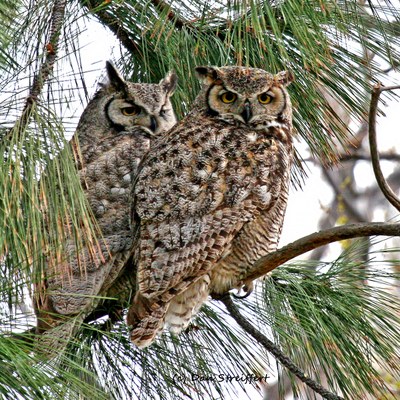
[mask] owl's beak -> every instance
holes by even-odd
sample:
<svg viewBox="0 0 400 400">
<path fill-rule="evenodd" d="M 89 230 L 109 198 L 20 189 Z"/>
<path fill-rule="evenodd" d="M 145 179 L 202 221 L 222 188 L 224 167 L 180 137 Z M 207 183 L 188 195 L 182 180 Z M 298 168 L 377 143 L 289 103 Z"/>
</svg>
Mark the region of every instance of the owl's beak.
<svg viewBox="0 0 400 400">
<path fill-rule="evenodd" d="M 149 129 L 153 132 L 155 132 L 157 128 L 158 127 L 157 122 L 154 116 L 151 116 L 150 119 L 150 125 Z"/>
<path fill-rule="evenodd" d="M 244 108 L 242 114 L 241 114 L 243 118 L 246 123 L 252 118 L 252 113 L 250 103 L 246 101 L 244 105 Z"/>
</svg>

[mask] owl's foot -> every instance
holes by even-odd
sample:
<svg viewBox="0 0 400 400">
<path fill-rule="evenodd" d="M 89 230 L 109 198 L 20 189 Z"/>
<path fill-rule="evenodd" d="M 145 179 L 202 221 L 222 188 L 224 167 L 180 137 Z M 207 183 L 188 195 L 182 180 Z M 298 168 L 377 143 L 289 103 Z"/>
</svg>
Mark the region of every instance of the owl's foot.
<svg viewBox="0 0 400 400">
<path fill-rule="evenodd" d="M 254 287 L 253 281 L 245 281 L 240 283 L 239 288 L 237 294 L 233 294 L 234 297 L 239 299 L 243 299 L 248 297 L 253 291 Z M 243 290 L 244 294 L 243 295 L 239 295 Z"/>
<path fill-rule="evenodd" d="M 213 292 L 209 294 L 213 300 L 221 300 L 221 301 L 226 297 L 231 295 L 236 298 L 239 299 L 243 299 L 248 297 L 252 292 L 254 288 L 253 281 L 243 281 L 241 282 L 240 282 L 236 289 L 238 290 L 236 294 L 229 291 L 222 293 L 217 293 Z M 243 295 L 239 295 L 243 290 L 244 294 Z"/>
</svg>

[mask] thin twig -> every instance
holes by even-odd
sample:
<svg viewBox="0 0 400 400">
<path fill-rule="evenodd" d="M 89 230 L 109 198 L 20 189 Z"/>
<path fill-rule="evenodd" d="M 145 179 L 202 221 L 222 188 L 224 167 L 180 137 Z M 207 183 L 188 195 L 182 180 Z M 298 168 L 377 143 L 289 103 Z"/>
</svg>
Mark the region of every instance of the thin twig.
<svg viewBox="0 0 400 400">
<path fill-rule="evenodd" d="M 382 192 L 388 201 L 400 212 L 400 200 L 392 190 L 385 179 L 380 166 L 379 156 L 376 137 L 376 118 L 380 94 L 384 91 L 388 91 L 398 89 L 400 89 L 400 85 L 394 86 L 389 86 L 385 87 L 378 84 L 374 86 L 372 91 L 369 115 L 369 135 L 370 151 L 374 173 L 378 184 Z"/>
<path fill-rule="evenodd" d="M 226 295 L 219 299 L 225 306 L 232 317 L 244 331 L 250 335 L 270 353 L 284 366 L 300 380 L 314 391 L 319 394 L 324 398 L 330 400 L 339 400 L 343 398 L 331 392 L 309 377 L 287 356 L 270 340 L 253 326 L 245 317 L 243 317 L 234 303 L 228 292 Z"/>
<path fill-rule="evenodd" d="M 364 161 L 371 161 L 371 156 L 367 154 L 350 154 L 346 155 L 340 155 L 339 158 L 340 163 L 341 162 L 354 161 L 366 160 Z M 388 161 L 400 161 L 400 154 L 390 153 L 381 153 L 379 157 L 380 159 Z"/>
<path fill-rule="evenodd" d="M 253 264 L 252 272 L 241 280 L 247 282 L 252 281 L 263 276 L 274 269 L 287 261 L 314 249 L 327 244 L 342 240 L 370 236 L 400 236 L 400 224 L 378 223 L 360 223 L 341 226 L 314 233 L 299 239 L 285 246 L 280 249 L 261 258 Z"/>
<path fill-rule="evenodd" d="M 400 190 L 400 168 L 396 168 L 386 179 L 389 185 L 396 190 Z M 369 207 L 371 207 L 371 198 L 378 198 L 379 194 L 383 197 L 381 190 L 378 186 L 374 186 L 369 188 L 363 193 L 363 196 L 369 200 Z"/>
<path fill-rule="evenodd" d="M 355 161 L 371 161 L 371 155 L 369 154 L 361 154 L 354 153 L 350 154 L 340 154 L 336 157 L 340 163 L 344 162 Z M 400 154 L 398 154 L 391 152 L 387 152 L 389 153 L 381 153 L 379 157 L 381 159 L 379 160 L 394 161 L 400 161 Z M 320 161 L 313 157 L 308 157 L 301 160 L 304 162 L 310 162 L 317 165 L 320 164 Z"/>
</svg>

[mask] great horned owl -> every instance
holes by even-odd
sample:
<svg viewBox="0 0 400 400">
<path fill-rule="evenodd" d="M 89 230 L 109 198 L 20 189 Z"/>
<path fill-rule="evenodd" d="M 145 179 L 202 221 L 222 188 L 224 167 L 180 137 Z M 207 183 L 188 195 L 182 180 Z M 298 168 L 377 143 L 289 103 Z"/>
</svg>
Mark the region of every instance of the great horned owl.
<svg viewBox="0 0 400 400">
<path fill-rule="evenodd" d="M 170 73 L 157 84 L 145 84 L 126 82 L 111 63 L 106 62 L 108 81 L 95 95 L 82 114 L 75 134 L 71 141 L 73 150 L 78 161 L 78 171 L 82 186 L 102 234 L 99 251 L 95 254 L 87 248 L 77 249 L 73 238 L 67 244 L 67 261 L 57 265 L 47 265 L 44 280 L 35 293 L 37 318 L 37 332 L 41 333 L 57 326 L 59 330 L 71 331 L 60 335 L 64 337 L 74 329 L 72 322 L 69 326 L 63 319 L 67 316 L 81 315 L 83 319 L 96 305 L 95 295 L 106 295 L 109 288 L 120 274 L 131 252 L 132 240 L 130 214 L 130 204 L 132 179 L 136 173 L 138 165 L 145 153 L 149 150 L 152 138 L 168 130 L 177 122 L 170 100 L 176 86 L 177 79 L 175 73 Z"/>
<path fill-rule="evenodd" d="M 172 333 L 178 333 L 187 326 L 191 318 L 206 300 L 210 293 L 220 294 L 243 285 L 242 278 L 246 276 L 257 259 L 276 249 L 282 226 L 287 200 L 293 154 L 292 139 L 292 107 L 286 87 L 293 79 L 291 73 L 283 72 L 273 75 L 263 70 L 243 67 L 197 67 L 196 71 L 203 83 L 203 87 L 194 104 L 192 111 L 165 136 L 158 138 L 141 164 L 134 187 L 133 219 L 138 228 L 137 265 L 137 292 L 128 313 L 127 320 L 131 330 L 131 340 L 141 348 L 152 343 L 156 335 L 166 323 Z"/>
</svg>

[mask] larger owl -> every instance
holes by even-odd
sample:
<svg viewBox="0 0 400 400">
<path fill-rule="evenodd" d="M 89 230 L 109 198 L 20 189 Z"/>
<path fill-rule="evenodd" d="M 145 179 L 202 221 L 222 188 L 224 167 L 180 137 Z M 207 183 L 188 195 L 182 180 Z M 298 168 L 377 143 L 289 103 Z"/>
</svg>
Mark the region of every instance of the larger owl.
<svg viewBox="0 0 400 400">
<path fill-rule="evenodd" d="M 204 85 L 195 101 L 192 111 L 166 135 L 158 139 L 142 163 L 134 187 L 133 220 L 137 228 L 137 249 L 135 257 L 138 266 L 137 279 L 138 288 L 127 317 L 131 332 L 131 339 L 138 347 L 145 347 L 153 342 L 157 333 L 167 324 L 172 333 L 178 333 L 187 326 L 191 318 L 207 299 L 210 293 L 221 294 L 245 284 L 242 280 L 249 272 L 257 259 L 276 249 L 282 226 L 287 200 L 293 154 L 292 137 L 292 107 L 286 87 L 293 79 L 291 73 L 283 72 L 273 75 L 263 70 L 237 66 L 231 67 L 199 67 L 195 69 Z"/>
<path fill-rule="evenodd" d="M 66 262 L 55 265 L 48 264 L 44 272 L 45 278 L 35 292 L 36 312 L 38 318 L 37 331 L 42 333 L 57 326 L 64 337 L 75 329 L 73 323 L 68 323 L 65 317 L 81 315 L 82 319 L 95 308 L 98 295 L 107 296 L 109 289 L 123 272 L 123 268 L 131 253 L 132 239 L 130 216 L 130 200 L 132 180 L 136 173 L 139 162 L 149 149 L 153 138 L 170 129 L 177 122 L 170 99 L 175 89 L 177 80 L 175 73 L 170 73 L 157 84 L 145 84 L 126 82 L 111 63 L 106 63 L 108 80 L 89 103 L 81 117 L 75 134 L 71 142 L 78 164 L 78 172 L 86 197 L 103 236 L 99 240 L 100 247 L 94 252 L 88 246 L 78 250 L 73 237 L 68 241 Z"/>
</svg>

